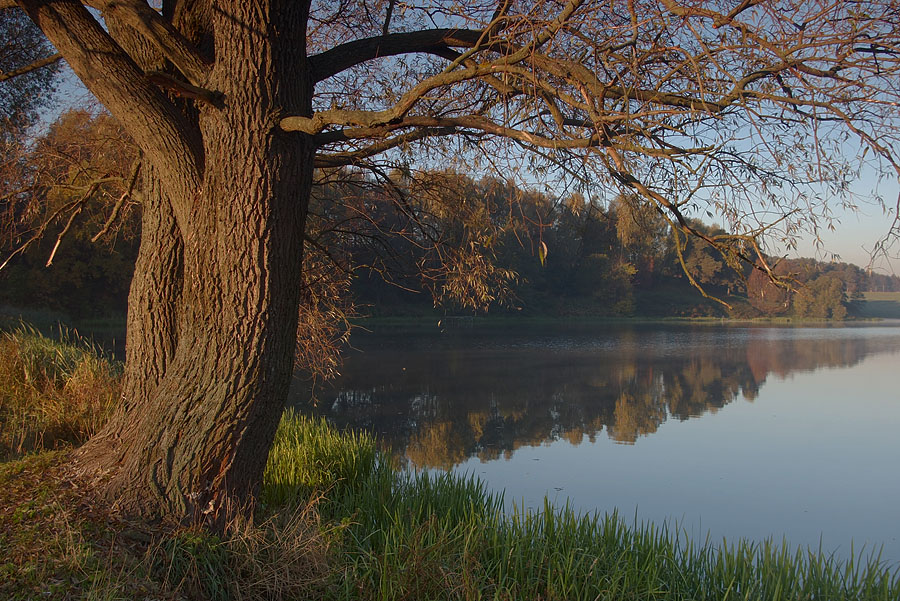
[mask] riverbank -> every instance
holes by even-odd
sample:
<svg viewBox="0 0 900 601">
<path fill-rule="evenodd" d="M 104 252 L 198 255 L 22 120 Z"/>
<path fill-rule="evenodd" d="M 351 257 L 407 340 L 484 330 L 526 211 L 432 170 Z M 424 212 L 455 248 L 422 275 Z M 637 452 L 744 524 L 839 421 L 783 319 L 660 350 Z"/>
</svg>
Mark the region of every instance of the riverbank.
<svg viewBox="0 0 900 601">
<path fill-rule="evenodd" d="M 358 333 L 399 331 L 408 332 L 446 332 L 471 330 L 496 331 L 582 327 L 595 327 L 628 325 L 641 326 L 664 325 L 722 325 L 738 327 L 757 326 L 778 326 L 793 327 L 816 326 L 839 326 L 863 322 L 875 322 L 891 318 L 888 308 L 886 316 L 863 316 L 842 320 L 818 318 L 774 317 L 738 318 L 716 317 L 592 317 L 588 316 L 558 317 L 493 315 L 471 316 L 452 315 L 371 317 L 354 319 L 352 323 Z"/>
<path fill-rule="evenodd" d="M 359 333 L 374 329 L 381 331 L 400 329 L 407 331 L 441 331 L 464 330 L 476 327 L 483 330 L 505 330 L 519 328 L 544 328 L 569 326 L 574 324 L 592 326 L 631 324 L 640 325 L 673 324 L 782 325 L 787 326 L 826 325 L 839 325 L 864 321 L 877 321 L 885 319 L 900 319 L 900 292 L 865 292 L 863 300 L 853 302 L 847 320 L 785 316 L 759 317 L 731 317 L 700 314 L 694 315 L 644 315 L 622 316 L 595 314 L 588 311 L 575 312 L 570 315 L 498 312 L 475 315 L 449 311 L 441 311 L 430 307 L 426 310 L 415 312 L 357 317 L 350 321 Z M 72 321 L 66 314 L 40 309 L 29 309 L 0 305 L 0 331 L 16 329 L 22 323 L 32 324 L 33 328 L 51 336 L 64 332 L 84 335 L 97 345 L 119 357 L 124 357 L 125 316 L 121 315 Z"/>
<path fill-rule="evenodd" d="M 900 576 L 869 557 L 844 563 L 815 552 L 738 541 L 724 546 L 693 542 L 661 525 L 629 525 L 617 516 L 582 515 L 546 503 L 542 512 L 503 512 L 501 498 L 487 494 L 479 481 L 447 475 L 396 473 L 367 435 L 340 433 L 321 422 L 286 414 L 270 459 L 256 522 L 236 525 L 224 539 L 195 530 L 164 531 L 130 521 L 93 506 L 63 479 L 66 452 L 48 452 L 0 465 L 0 545 L 4 550 L 0 595 L 9 599 L 125 598 L 256 599 L 320 598 L 325 599 L 823 599 L 895 600 L 900 592 Z"/>
<path fill-rule="evenodd" d="M 487 493 L 480 481 L 443 474 L 397 472 L 369 435 L 337 431 L 325 423 L 287 413 L 270 454 L 260 501 L 254 520 L 234 525 L 229 534 L 220 538 L 196 529 L 165 530 L 125 519 L 98 506 L 65 479 L 66 449 L 35 454 L 0 464 L 0 598 L 199 599 L 421 599 L 896 599 L 900 593 L 900 571 L 867 557 L 844 562 L 820 553 L 737 541 L 724 546 L 694 541 L 661 525 L 633 525 L 614 516 L 585 515 L 546 503 L 540 512 L 503 511 L 502 498 Z M 57 401 L 65 406 L 65 376 Z"/>
</svg>

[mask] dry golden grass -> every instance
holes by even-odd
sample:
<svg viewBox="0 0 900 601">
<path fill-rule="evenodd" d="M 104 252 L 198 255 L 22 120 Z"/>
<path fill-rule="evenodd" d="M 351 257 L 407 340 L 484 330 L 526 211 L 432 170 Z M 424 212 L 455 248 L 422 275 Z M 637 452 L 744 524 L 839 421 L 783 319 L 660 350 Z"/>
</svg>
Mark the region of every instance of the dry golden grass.
<svg viewBox="0 0 900 601">
<path fill-rule="evenodd" d="M 65 478 L 65 465 L 69 450 L 38 453 L 0 465 L 0 599 L 12 601 L 86 599 L 109 600 L 153 599 L 158 601 L 192 599 L 253 601 L 291 599 L 313 599 L 325 597 L 334 580 L 334 566 L 329 564 L 334 529 L 320 525 L 314 503 L 291 508 L 257 522 L 250 518 L 232 524 L 226 535 L 220 537 L 199 529 L 169 529 L 133 521 L 111 512 Z"/>
<path fill-rule="evenodd" d="M 104 423 L 118 399 L 120 387 L 118 366 L 100 356 L 96 348 L 76 336 L 62 336 L 60 340 L 52 340 L 25 325 L 13 331 L 0 333 L 0 460 L 20 456 L 28 452 L 55 449 L 83 443 Z"/>
</svg>

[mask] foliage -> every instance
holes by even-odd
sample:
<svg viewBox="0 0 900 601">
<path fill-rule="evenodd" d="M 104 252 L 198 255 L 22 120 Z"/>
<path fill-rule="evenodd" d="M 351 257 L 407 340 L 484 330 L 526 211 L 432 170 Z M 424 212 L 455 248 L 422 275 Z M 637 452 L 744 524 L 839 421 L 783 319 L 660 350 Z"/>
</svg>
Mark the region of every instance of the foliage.
<svg viewBox="0 0 900 601">
<path fill-rule="evenodd" d="M 341 352 L 349 340 L 352 328 L 351 319 L 359 315 L 350 293 L 351 273 L 340 265 L 335 264 L 334 259 L 315 246 L 305 253 L 301 290 L 302 300 L 299 307 L 295 361 L 295 367 L 315 380 L 328 380 L 338 375 L 341 361 Z"/>
<path fill-rule="evenodd" d="M 340 348 L 348 342 L 351 320 L 362 313 L 428 313 L 433 301 L 445 312 L 484 310 L 559 315 L 724 315 L 724 309 L 704 300 L 687 285 L 670 228 L 655 209 L 633 196 L 621 197 L 608 204 L 576 193 L 562 199 L 490 177 L 480 179 L 447 170 L 392 174 L 380 179 L 340 169 L 319 171 L 308 224 L 310 242 L 305 253 L 298 331 L 297 366 L 319 380 L 338 373 Z M 20 208 L 16 235 L 20 245 L 45 223 L 56 223 L 0 273 L 6 283 L 0 299 L 14 305 L 48 307 L 76 317 L 123 312 L 137 244 L 135 204 L 127 198 L 112 235 L 98 253 L 93 239 L 103 227 L 128 175 L 127 159 L 134 152 L 117 124 L 106 114 L 74 109 L 62 115 L 29 154 L 30 176 L 38 188 Z M 792 293 L 771 283 L 764 272 L 745 274 L 704 241 L 691 237 L 683 250 L 684 267 L 699 284 L 732 303 L 734 316 L 776 315 L 790 311 Z M 865 272 L 853 265 L 792 260 L 780 262 L 775 271 L 802 283 L 826 272 L 842 280 L 846 305 L 864 289 L 900 287 L 900 278 Z M 80 211 L 55 253 L 52 267 L 43 267 L 69 211 Z M 79 197 L 94 180 L 108 174 L 116 175 L 94 191 L 86 203 Z M 705 235 L 717 235 L 723 230 L 692 219 L 689 226 Z M 548 252 L 543 263 L 539 260 L 542 244 Z M 733 295 L 747 295 L 745 305 Z"/>
<path fill-rule="evenodd" d="M 834 275 L 827 274 L 820 276 L 809 282 L 795 294 L 793 305 L 795 314 L 800 317 L 811 317 L 824 319 L 828 318 L 842 320 L 847 314 L 843 282 Z"/>
<path fill-rule="evenodd" d="M 763 315 L 783 315 L 789 310 L 791 301 L 790 289 L 786 284 L 773 282 L 763 271 L 755 271 L 748 277 L 747 293 L 750 304 Z M 775 269 L 774 274 L 784 276 L 787 272 L 787 263 L 781 262 Z"/>
<path fill-rule="evenodd" d="M 64 112 L 45 134 L 28 146 L 23 159 L 26 169 L 21 173 L 17 185 L 26 192 L 13 196 L 6 207 L 0 206 L 0 217 L 4 238 L 0 247 L 5 254 L 0 261 L 0 277 L 4 283 L 0 300 L 17 306 L 38 306 L 63 311 L 75 318 L 100 317 L 123 313 L 138 246 L 139 213 L 133 198 L 126 193 L 135 168 L 136 149 L 128 141 L 123 129 L 107 114 L 80 109 Z"/>
<path fill-rule="evenodd" d="M 607 203 L 575 193 L 563 198 L 489 177 L 480 178 L 447 170 L 392 174 L 383 180 L 344 170 L 324 171 L 314 197 L 316 244 L 312 251 L 332 266 L 331 275 L 351 274 L 349 292 L 360 312 L 377 315 L 428 314 L 432 300 L 443 313 L 487 311 L 498 314 L 609 316 L 648 315 L 727 315 L 744 318 L 790 313 L 794 292 L 773 282 L 763 270 L 749 271 L 696 236 L 682 241 L 684 264 L 679 263 L 674 232 L 655 209 L 631 195 Z M 773 271 L 798 285 L 827 272 L 843 282 L 846 306 L 864 289 L 898 285 L 900 278 L 869 273 L 856 266 L 800 259 L 779 261 Z M 684 271 L 716 297 L 730 302 L 731 311 L 703 297 L 690 286 Z M 719 236 L 723 229 L 692 218 L 687 225 L 705 236 Z"/>
<path fill-rule="evenodd" d="M 54 62 L 40 68 L 25 72 L 14 78 L 7 78 L 8 74 L 26 69 L 33 64 L 52 55 L 53 49 L 37 26 L 23 13 L 17 9 L 3 8 L 0 12 L 0 144 L 4 145 L 14 143 L 15 139 L 24 135 L 24 131 L 36 120 L 38 111 L 50 101 L 55 87 L 55 80 L 59 70 L 59 62 Z M 4 163 L 10 156 L 4 149 L 3 158 Z"/>
</svg>

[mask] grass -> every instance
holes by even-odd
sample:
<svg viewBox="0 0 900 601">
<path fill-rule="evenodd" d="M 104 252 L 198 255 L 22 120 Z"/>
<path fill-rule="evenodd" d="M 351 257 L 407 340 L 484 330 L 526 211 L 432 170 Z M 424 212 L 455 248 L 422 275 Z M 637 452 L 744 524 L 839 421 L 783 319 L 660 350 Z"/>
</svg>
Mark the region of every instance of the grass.
<svg viewBox="0 0 900 601">
<path fill-rule="evenodd" d="M 331 526 L 320 524 L 314 503 L 288 508 L 257 521 L 250 519 L 232 524 L 226 536 L 221 538 L 197 529 L 185 530 L 164 536 L 148 550 L 144 564 L 152 567 L 151 573 L 165 590 L 181 592 L 191 598 L 225 601 L 235 599 L 255 600 L 316 599 L 326 596 L 335 576 L 330 564 Z"/>
<path fill-rule="evenodd" d="M 287 412 L 282 419 L 264 476 L 264 484 L 255 516 L 234 523 L 221 538 L 200 529 L 160 530 L 151 525 L 131 522 L 94 504 L 63 477 L 68 450 L 44 451 L 0 464 L 0 599 L 350 599 L 719 600 L 892 600 L 900 599 L 900 567 L 888 568 L 877 556 L 859 554 L 845 562 L 817 550 L 791 549 L 786 543 L 735 541 L 721 544 L 694 541 L 674 526 L 628 523 L 614 514 L 583 514 L 545 502 L 542 511 L 505 510 L 502 496 L 489 493 L 481 481 L 447 473 L 398 471 L 369 434 L 338 431 L 325 422 Z M 51 426 L 57 418 L 40 417 L 42 403 L 72 408 L 84 403 L 80 372 L 94 373 L 86 390 L 112 392 L 96 382 L 115 382 L 116 370 L 84 345 L 49 340 L 24 327 L 3 337 L 3 389 L 28 398 L 4 402 L 4 417 L 12 410 Z M 101 420 L 103 413 L 53 410 L 46 415 L 77 414 L 83 436 Z M 30 440 L 48 442 L 34 427 Z M 14 440 L 22 440 L 22 430 L 16 425 Z"/>
<path fill-rule="evenodd" d="M 14 330 L 0 333 L 0 460 L 21 455 L 30 451 L 53 449 L 84 442 L 103 424 L 117 401 L 119 393 L 119 367 L 100 356 L 97 348 L 74 334 L 65 334 L 58 340 L 46 337 L 30 326 L 21 325 Z"/>
<path fill-rule="evenodd" d="M 865 302 L 858 304 L 860 316 L 867 318 L 900 319 L 900 292 L 864 292 L 864 298 Z"/>
<path fill-rule="evenodd" d="M 39 599 L 108 599 L 175 598 L 164 594 L 158 582 L 151 578 L 124 526 L 107 521 L 95 511 L 85 507 L 74 490 L 64 485 L 58 470 L 65 462 L 67 451 L 51 451 L 0 464 L 0 598 L 12 601 Z"/>
<path fill-rule="evenodd" d="M 900 571 L 885 567 L 876 556 L 858 556 L 846 562 L 806 549 L 791 551 L 786 544 L 739 542 L 730 545 L 696 544 L 681 532 L 652 524 L 629 525 L 616 515 L 579 514 L 568 507 L 555 508 L 546 501 L 542 512 L 504 511 L 502 497 L 488 493 L 479 480 L 446 474 L 396 472 L 375 449 L 374 441 L 363 435 L 341 435 L 325 423 L 289 414 L 283 421 L 278 438 L 317 448 L 338 444 L 348 448 L 328 451 L 329 460 L 303 467 L 293 499 L 316 495 L 320 515 L 341 526 L 336 546 L 340 578 L 330 591 L 329 599 L 682 599 L 686 600 L 771 599 L 897 599 L 900 595 Z M 287 444 L 271 455 L 269 461 L 284 466 L 296 447 Z M 282 477 L 266 481 L 266 487 L 283 487 Z M 350 457 L 350 464 L 343 466 L 338 457 Z M 353 474 L 333 482 L 332 475 Z"/>
<path fill-rule="evenodd" d="M 156 529 L 152 525 L 130 522 L 93 504 L 60 476 L 69 450 L 42 452 L 0 465 L 0 600 L 19 601 L 42 599 L 132 600 L 231 599 L 257 600 L 320 599 L 334 576 L 329 567 L 329 527 L 319 524 L 314 505 L 307 504 L 259 519 L 234 523 L 227 537 L 219 538 L 201 530 L 185 529 L 174 532 Z"/>
</svg>

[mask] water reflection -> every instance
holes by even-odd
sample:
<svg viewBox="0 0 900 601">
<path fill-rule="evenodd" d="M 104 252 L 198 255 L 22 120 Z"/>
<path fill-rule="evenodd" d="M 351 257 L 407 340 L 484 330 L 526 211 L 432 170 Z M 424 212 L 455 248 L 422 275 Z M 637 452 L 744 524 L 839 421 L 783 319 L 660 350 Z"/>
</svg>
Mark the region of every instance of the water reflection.
<svg viewBox="0 0 900 601">
<path fill-rule="evenodd" d="M 515 332 L 395 333 L 354 338 L 355 350 L 347 359 L 342 378 L 315 393 L 317 406 L 309 409 L 309 389 L 295 382 L 291 403 L 326 416 L 337 425 L 369 429 L 417 467 L 451 468 L 474 456 L 484 461 L 511 456 L 516 450 L 563 439 L 576 446 L 604 434 L 617 443 L 632 444 L 657 431 L 666 420 L 685 420 L 711 414 L 739 398 L 752 403 L 770 376 L 784 378 L 795 372 L 854 365 L 869 355 L 900 350 L 900 327 L 775 329 L 680 326 L 638 326 Z"/>
</svg>

